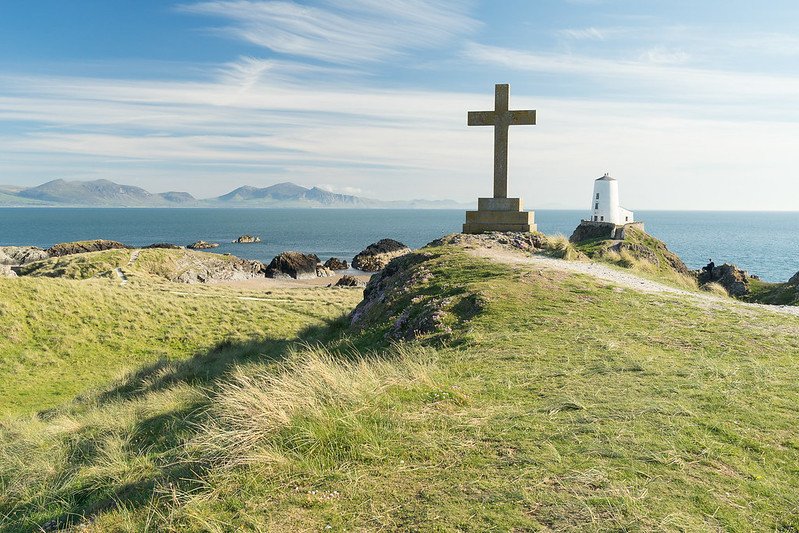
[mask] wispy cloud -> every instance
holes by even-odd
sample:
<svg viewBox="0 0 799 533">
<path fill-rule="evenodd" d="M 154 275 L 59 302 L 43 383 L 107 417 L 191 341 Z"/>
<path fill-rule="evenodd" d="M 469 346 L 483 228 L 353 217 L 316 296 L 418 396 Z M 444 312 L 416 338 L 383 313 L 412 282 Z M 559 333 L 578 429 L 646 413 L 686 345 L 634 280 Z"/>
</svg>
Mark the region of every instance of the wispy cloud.
<svg viewBox="0 0 799 533">
<path fill-rule="evenodd" d="M 634 94 L 651 100 L 655 95 L 663 101 L 712 99 L 712 103 L 768 101 L 778 96 L 785 106 L 780 108 L 781 113 L 790 103 L 799 104 L 799 76 L 781 75 L 693 67 L 680 64 L 689 57 L 684 52 L 654 49 L 641 55 L 635 59 L 615 59 L 599 56 L 558 53 L 539 53 L 473 43 L 465 49 L 465 56 L 473 61 L 519 71 L 576 76 L 584 83 L 603 83 L 604 94 Z M 612 91 L 607 91 L 608 86 L 614 87 Z"/>
<path fill-rule="evenodd" d="M 328 0 L 316 6 L 287 1 L 219 0 L 182 5 L 181 10 L 192 13 L 215 16 L 230 21 L 230 25 L 220 29 L 226 34 L 279 53 L 341 64 L 355 64 L 385 60 L 407 51 L 439 45 L 476 28 L 478 23 L 468 15 L 471 2 L 455 0 Z"/>
<path fill-rule="evenodd" d="M 592 27 L 587 28 L 573 28 L 558 30 L 557 34 L 562 37 L 570 39 L 581 40 L 605 40 L 609 30 Z"/>
</svg>

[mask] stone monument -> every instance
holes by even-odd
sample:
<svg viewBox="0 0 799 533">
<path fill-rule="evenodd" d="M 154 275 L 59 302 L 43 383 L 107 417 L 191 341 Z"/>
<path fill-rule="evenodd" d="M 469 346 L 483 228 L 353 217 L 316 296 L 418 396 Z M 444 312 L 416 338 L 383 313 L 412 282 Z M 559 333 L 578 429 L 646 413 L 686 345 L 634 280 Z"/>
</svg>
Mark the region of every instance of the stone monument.
<svg viewBox="0 0 799 533">
<path fill-rule="evenodd" d="M 536 230 L 533 212 L 523 211 L 521 198 L 507 198 L 507 189 L 508 131 L 510 125 L 536 125 L 536 110 L 509 110 L 509 84 L 496 84 L 495 89 L 495 109 L 491 111 L 468 112 L 468 126 L 494 126 L 494 194 L 492 198 L 478 198 L 478 211 L 466 211 L 466 222 L 463 226 L 463 233 L 481 233 L 491 231 L 512 232 L 531 232 Z"/>
</svg>

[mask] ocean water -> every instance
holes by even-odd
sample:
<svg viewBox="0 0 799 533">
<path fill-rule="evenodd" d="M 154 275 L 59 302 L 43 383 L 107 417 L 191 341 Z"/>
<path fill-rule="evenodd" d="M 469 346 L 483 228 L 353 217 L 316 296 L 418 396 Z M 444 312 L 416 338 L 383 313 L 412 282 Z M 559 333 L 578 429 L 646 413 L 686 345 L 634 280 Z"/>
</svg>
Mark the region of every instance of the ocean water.
<svg viewBox="0 0 799 533">
<path fill-rule="evenodd" d="M 349 260 L 367 245 L 382 238 L 394 238 L 412 247 L 419 247 L 442 235 L 460 231 L 465 213 L 457 210 L 395 210 L 247 209 L 0 208 L 0 245 L 33 245 L 45 248 L 60 242 L 101 238 L 117 240 L 136 247 L 162 241 L 185 245 L 200 239 L 222 244 L 214 251 L 267 262 L 283 250 L 295 250 L 317 254 L 322 259 L 334 256 Z M 645 223 L 647 231 L 662 240 L 692 268 L 700 268 L 711 258 L 718 264 L 730 261 L 768 281 L 784 281 L 799 270 L 799 212 L 706 212 L 638 211 L 635 216 Z M 540 230 L 549 234 L 561 233 L 568 236 L 586 213 L 578 210 L 536 210 L 536 221 Z M 259 235 L 264 242 L 253 244 L 231 244 L 232 240 L 245 233 Z"/>
</svg>

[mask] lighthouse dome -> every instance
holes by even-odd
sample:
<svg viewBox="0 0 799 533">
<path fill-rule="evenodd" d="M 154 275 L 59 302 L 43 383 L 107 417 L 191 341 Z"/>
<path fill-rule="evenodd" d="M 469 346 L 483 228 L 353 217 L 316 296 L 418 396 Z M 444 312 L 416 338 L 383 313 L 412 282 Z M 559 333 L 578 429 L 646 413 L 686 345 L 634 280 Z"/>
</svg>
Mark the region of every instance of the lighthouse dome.
<svg viewBox="0 0 799 533">
<path fill-rule="evenodd" d="M 606 181 L 616 181 L 616 179 L 610 176 L 609 173 L 605 173 L 602 177 L 598 178 L 597 181 L 601 181 L 599 180 Z"/>
</svg>

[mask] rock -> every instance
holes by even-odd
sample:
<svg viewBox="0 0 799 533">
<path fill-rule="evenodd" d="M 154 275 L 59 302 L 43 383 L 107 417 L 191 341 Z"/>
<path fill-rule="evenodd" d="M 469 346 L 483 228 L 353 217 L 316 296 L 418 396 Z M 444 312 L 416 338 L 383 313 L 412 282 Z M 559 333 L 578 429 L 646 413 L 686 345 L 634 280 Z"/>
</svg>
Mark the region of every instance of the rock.
<svg viewBox="0 0 799 533">
<path fill-rule="evenodd" d="M 149 249 L 171 249 L 175 250 L 182 249 L 182 247 L 178 245 L 170 243 L 156 243 L 143 247 Z"/>
<path fill-rule="evenodd" d="M 209 249 L 217 248 L 220 245 L 217 243 L 212 243 L 201 240 L 199 240 L 187 246 L 188 249 L 196 250 Z"/>
<path fill-rule="evenodd" d="M 352 265 L 355 268 L 367 272 L 376 272 L 381 270 L 393 259 L 407 254 L 411 252 L 409 248 L 403 244 L 393 239 L 383 239 L 370 245 L 356 256 L 353 260 Z"/>
<path fill-rule="evenodd" d="M 10 278 L 17 277 L 17 275 L 15 271 L 8 265 L 0 265 L 0 278 Z"/>
<path fill-rule="evenodd" d="M 425 263 L 434 258 L 434 254 L 415 252 L 392 260 L 380 273 L 372 276 L 364 291 L 364 298 L 350 315 L 351 327 L 360 330 L 372 327 L 384 328 L 386 338 L 390 340 L 412 340 L 422 336 L 433 335 L 445 335 L 452 332 L 445 319 L 449 313 L 455 313 L 452 318 L 461 318 L 456 315 L 462 306 L 454 305 L 465 301 L 464 297 L 469 297 L 465 292 L 445 297 L 425 293 L 424 287 L 434 278 Z"/>
<path fill-rule="evenodd" d="M 788 281 L 788 284 L 795 285 L 799 285 L 799 272 L 798 272 L 792 276 Z"/>
<path fill-rule="evenodd" d="M 568 240 L 573 243 L 577 243 L 589 240 L 598 239 L 613 239 L 616 227 L 616 224 L 603 222 L 591 222 L 590 224 L 582 223 L 577 226 Z"/>
<path fill-rule="evenodd" d="M 114 249 L 128 249 L 128 246 L 116 241 L 106 240 L 93 240 L 89 241 L 82 241 L 57 244 L 47 250 L 46 251 L 50 257 L 59 257 L 76 254 L 93 252 Z"/>
<path fill-rule="evenodd" d="M 266 277 L 273 278 L 311 279 L 319 276 L 317 267 L 320 262 L 318 257 L 313 254 L 305 254 L 293 251 L 287 251 L 280 254 L 274 258 L 266 269 Z"/>
<path fill-rule="evenodd" d="M 700 284 L 715 282 L 724 287 L 731 296 L 736 297 L 746 296 L 751 292 L 749 286 L 750 278 L 747 272 L 738 268 L 734 265 L 728 264 L 724 264 L 713 268 L 712 272 L 702 271 L 699 276 L 699 280 Z"/>
<path fill-rule="evenodd" d="M 24 246 L 9 246 L 5 247 L 0 247 L 0 265 L 11 265 L 18 266 L 49 258 L 49 254 L 44 250 L 36 247 Z"/>
<path fill-rule="evenodd" d="M 319 262 L 316 267 L 316 273 L 317 277 L 328 277 L 335 276 L 335 272 L 332 270 L 326 267 Z"/>
<path fill-rule="evenodd" d="M 233 243 L 237 243 L 241 244 L 244 243 L 257 243 L 261 242 L 261 240 L 259 236 L 254 236 L 246 234 L 237 238 Z"/>
<path fill-rule="evenodd" d="M 331 257 L 324 263 L 324 267 L 334 271 L 341 270 L 348 270 L 349 266 L 346 260 L 341 260 L 335 257 Z"/>
<path fill-rule="evenodd" d="M 656 266 L 660 266 L 660 261 L 655 251 L 643 245 L 621 241 L 612 245 L 607 249 L 613 252 L 621 254 L 622 252 L 626 252 L 630 254 L 635 258 L 639 260 L 644 260 Z"/>
<path fill-rule="evenodd" d="M 353 276 L 349 275 L 343 275 L 333 286 L 340 287 L 365 287 L 366 283 Z"/>
<path fill-rule="evenodd" d="M 212 283 L 222 281 L 231 281 L 244 280 L 263 277 L 266 269 L 265 265 L 258 261 L 246 260 L 231 256 L 227 257 L 208 253 L 188 253 L 176 261 L 176 268 L 182 272 L 170 280 L 185 283 Z"/>
<path fill-rule="evenodd" d="M 504 247 L 513 248 L 532 253 L 546 248 L 547 242 L 546 236 L 540 233 L 518 232 L 490 232 L 481 234 L 451 234 L 431 242 L 425 247 L 434 247 L 446 245 L 459 245 L 467 248 L 472 247 L 490 247 L 494 245 L 499 245 Z"/>
</svg>

